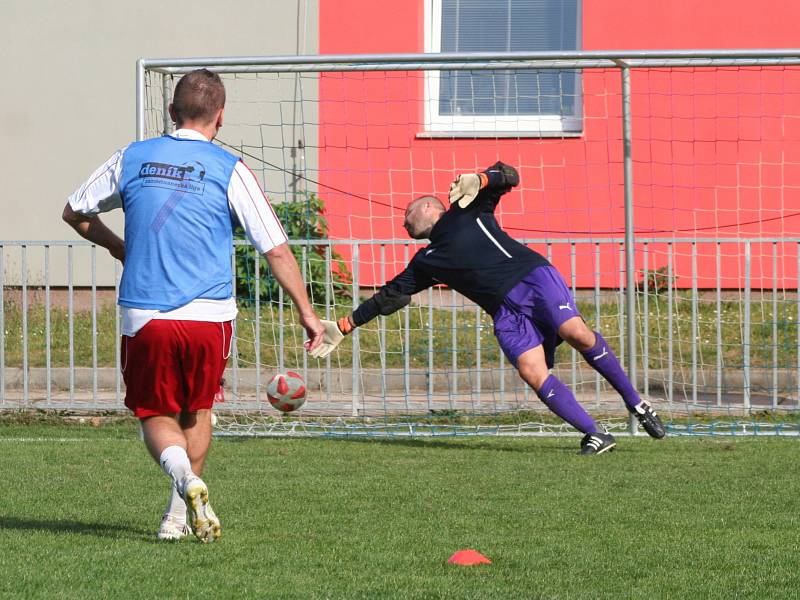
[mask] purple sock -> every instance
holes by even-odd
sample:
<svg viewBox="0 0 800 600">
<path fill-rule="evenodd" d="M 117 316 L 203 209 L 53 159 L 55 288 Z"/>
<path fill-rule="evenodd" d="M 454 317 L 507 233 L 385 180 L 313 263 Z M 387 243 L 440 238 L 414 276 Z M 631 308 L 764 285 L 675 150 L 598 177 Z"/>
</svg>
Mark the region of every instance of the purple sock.
<svg viewBox="0 0 800 600">
<path fill-rule="evenodd" d="M 545 381 L 540 389 L 536 392 L 541 401 L 553 412 L 565 421 L 583 433 L 593 433 L 598 431 L 596 424 L 590 415 L 583 409 L 567 386 L 551 374 Z"/>
<path fill-rule="evenodd" d="M 582 354 L 587 363 L 603 376 L 622 397 L 627 406 L 632 410 L 640 401 L 640 397 L 627 376 L 612 349 L 599 332 L 595 332 L 596 340 L 595 346 Z"/>
</svg>

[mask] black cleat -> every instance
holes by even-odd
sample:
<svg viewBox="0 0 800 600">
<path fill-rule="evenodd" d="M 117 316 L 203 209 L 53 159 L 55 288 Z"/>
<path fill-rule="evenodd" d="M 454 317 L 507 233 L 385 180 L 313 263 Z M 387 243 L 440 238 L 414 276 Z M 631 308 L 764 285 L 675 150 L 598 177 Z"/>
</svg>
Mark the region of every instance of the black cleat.
<svg viewBox="0 0 800 600">
<path fill-rule="evenodd" d="M 641 402 L 631 411 L 636 417 L 643 428 L 652 438 L 661 439 L 665 437 L 666 431 L 663 424 L 660 419 L 652 408 L 649 402 L 645 400 L 641 400 Z"/>
<path fill-rule="evenodd" d="M 593 455 L 600 454 L 613 449 L 616 445 L 615 438 L 609 433 L 598 432 L 594 433 L 588 433 L 582 438 L 580 455 Z"/>
</svg>

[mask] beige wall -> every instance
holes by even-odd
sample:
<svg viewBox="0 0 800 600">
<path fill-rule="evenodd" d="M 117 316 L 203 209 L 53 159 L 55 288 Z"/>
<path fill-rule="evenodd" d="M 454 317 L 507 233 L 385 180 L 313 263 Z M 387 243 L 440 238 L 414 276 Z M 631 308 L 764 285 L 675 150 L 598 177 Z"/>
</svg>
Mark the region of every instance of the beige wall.
<svg viewBox="0 0 800 600">
<path fill-rule="evenodd" d="M 135 136 L 135 62 L 140 57 L 168 57 L 309 54 L 318 53 L 318 0 L 234 0 L 222 3 L 217 0 L 169 3 L 147 0 L 133 2 L 89 0 L 0 0 L 0 51 L 6 71 L 0 95 L 0 208 L 0 240 L 61 240 L 77 238 L 59 218 L 67 196 L 117 148 L 129 143 Z M 19 275 L 18 254 L 8 248 L 5 253 L 6 282 Z M 53 284 L 64 284 L 65 258 L 54 253 L 52 260 Z M 76 283 L 88 284 L 86 259 L 76 265 Z M 107 216 L 107 223 L 121 232 L 121 210 Z M 100 257 L 101 284 L 108 284 L 109 265 Z M 43 267 L 32 264 L 30 271 L 35 279 Z"/>
</svg>

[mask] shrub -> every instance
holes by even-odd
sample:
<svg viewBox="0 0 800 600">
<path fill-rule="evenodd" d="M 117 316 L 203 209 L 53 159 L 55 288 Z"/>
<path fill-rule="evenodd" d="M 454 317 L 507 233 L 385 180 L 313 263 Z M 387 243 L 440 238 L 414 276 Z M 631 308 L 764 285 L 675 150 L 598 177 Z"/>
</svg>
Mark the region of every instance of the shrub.
<svg viewBox="0 0 800 600">
<path fill-rule="evenodd" d="M 327 244 L 313 244 L 312 240 L 322 240 L 328 238 L 328 225 L 324 215 L 324 201 L 312 192 L 296 196 L 294 200 L 272 205 L 282 223 L 290 240 L 308 240 L 308 245 L 290 245 L 302 273 L 303 267 L 303 248 L 306 248 L 305 263 L 305 278 L 307 291 L 313 303 L 319 305 L 325 303 L 326 262 L 325 258 Z M 246 305 L 255 303 L 256 293 L 260 296 L 262 302 L 278 303 L 278 284 L 270 271 L 266 260 L 260 260 L 258 282 L 255 277 L 255 249 L 249 244 L 235 246 L 236 294 L 240 302 Z M 339 254 L 331 250 L 331 299 L 343 300 L 351 297 L 352 275 Z M 246 239 L 242 229 L 236 228 L 235 239 Z"/>
</svg>

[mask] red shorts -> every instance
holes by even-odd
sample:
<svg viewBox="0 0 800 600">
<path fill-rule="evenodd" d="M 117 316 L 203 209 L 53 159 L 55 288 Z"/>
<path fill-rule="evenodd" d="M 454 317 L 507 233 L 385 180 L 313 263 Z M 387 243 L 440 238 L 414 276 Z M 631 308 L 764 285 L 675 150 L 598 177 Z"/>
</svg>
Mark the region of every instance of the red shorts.
<svg viewBox="0 0 800 600">
<path fill-rule="evenodd" d="M 139 418 L 161 415 L 171 415 L 211 408 L 220 384 L 231 348 L 232 322 L 215 322 L 168 320 L 151 320 L 133 337 L 121 336 L 121 366 L 126 389 L 125 405 Z"/>
</svg>

